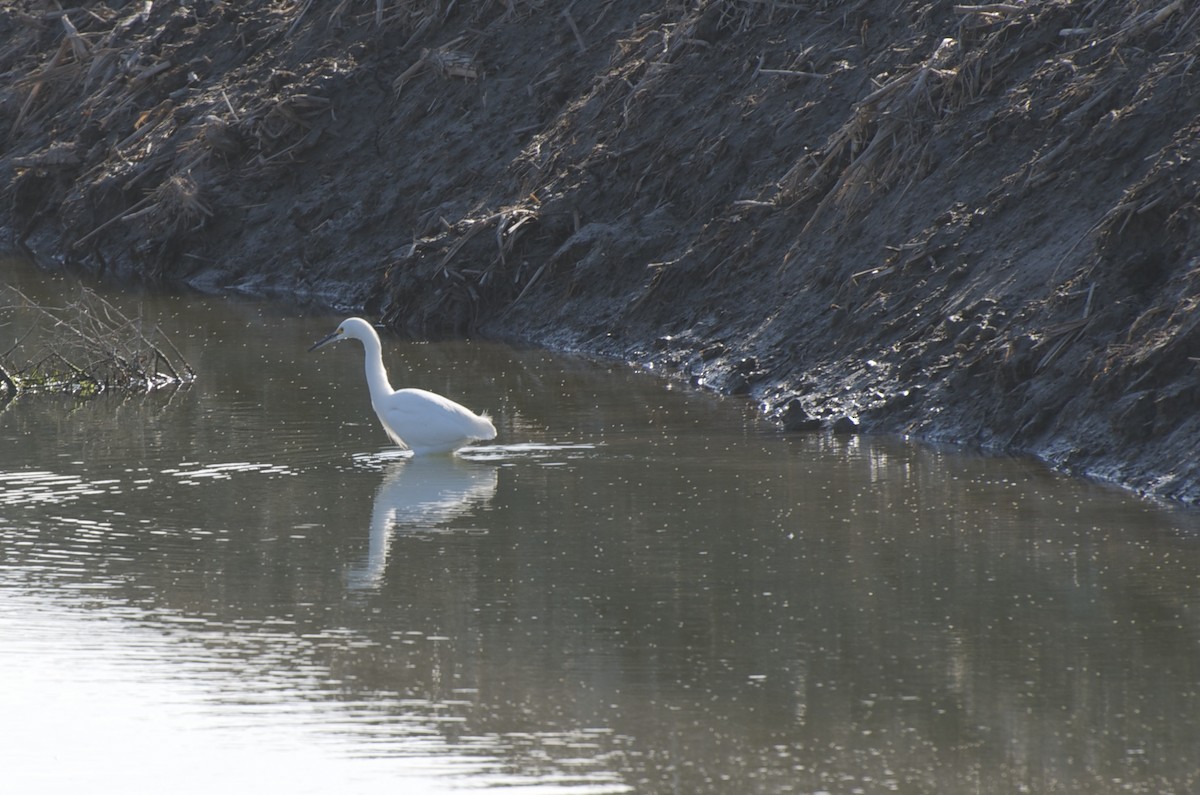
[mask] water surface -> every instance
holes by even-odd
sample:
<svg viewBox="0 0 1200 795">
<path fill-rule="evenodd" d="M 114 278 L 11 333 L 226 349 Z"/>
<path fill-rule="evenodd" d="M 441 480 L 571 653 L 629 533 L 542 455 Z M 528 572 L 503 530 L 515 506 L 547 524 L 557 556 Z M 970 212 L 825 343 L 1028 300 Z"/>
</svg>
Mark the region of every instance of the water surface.
<svg viewBox="0 0 1200 795">
<path fill-rule="evenodd" d="M 746 404 L 694 393 L 625 367 L 478 342 L 427 344 L 384 338 L 393 383 L 432 388 L 495 417 L 498 443 L 455 458 L 402 459 L 372 417 L 355 342 L 305 353 L 338 319 L 228 299 L 140 296 L 123 301 L 169 332 L 201 377 L 192 387 L 145 396 L 23 397 L 0 412 L 0 750 L 5 792 L 148 792 L 438 793 L 495 788 L 511 793 L 704 793 L 1185 792 L 1200 789 L 1200 552 L 1196 515 L 1149 505 L 1110 489 L 1053 475 L 1026 461 L 979 457 L 887 440 L 782 434 L 757 422 Z M 52 295 L 75 288 L 15 269 L 10 276 Z"/>
</svg>

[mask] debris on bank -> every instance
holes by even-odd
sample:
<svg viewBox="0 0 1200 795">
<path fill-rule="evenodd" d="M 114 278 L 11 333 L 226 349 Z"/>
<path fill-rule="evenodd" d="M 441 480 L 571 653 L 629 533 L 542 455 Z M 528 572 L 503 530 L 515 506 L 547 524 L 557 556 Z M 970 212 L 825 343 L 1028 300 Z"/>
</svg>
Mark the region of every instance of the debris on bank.
<svg viewBox="0 0 1200 795">
<path fill-rule="evenodd" d="M 47 261 L 103 274 L 355 307 L 414 335 L 478 333 L 618 357 L 753 400 L 787 429 L 898 434 L 1035 455 L 1064 471 L 1111 480 L 1144 493 L 1200 503 L 1200 82 L 1200 7 L 1191 0 L 1046 0 L 972 4 L 921 0 L 816 0 L 812 2 L 511 0 L 471 3 L 436 0 L 89 2 L 63 7 L 49 0 L 15 0 L 0 10 L 0 223 Z"/>
<path fill-rule="evenodd" d="M 10 332 L 11 346 L 0 352 L 0 401 L 5 403 L 22 393 L 64 393 L 87 398 L 107 391 L 142 392 L 193 382 L 195 373 L 179 351 L 157 326 L 149 330 L 140 318 L 130 318 L 93 290 L 81 286 L 75 299 L 62 306 L 52 307 L 33 302 L 16 288 L 8 285 L 0 293 L 7 301 L 0 304 L 0 325 Z"/>
</svg>

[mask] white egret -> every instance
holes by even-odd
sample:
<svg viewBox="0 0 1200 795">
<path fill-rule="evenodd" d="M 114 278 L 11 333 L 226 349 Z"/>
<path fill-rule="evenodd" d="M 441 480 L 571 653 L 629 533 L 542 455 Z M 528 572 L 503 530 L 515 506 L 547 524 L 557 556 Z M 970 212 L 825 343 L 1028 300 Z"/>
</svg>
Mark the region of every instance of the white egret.
<svg viewBox="0 0 1200 795">
<path fill-rule="evenodd" d="M 477 414 L 459 404 L 440 395 L 418 388 L 392 389 L 383 363 L 381 340 L 371 324 L 361 318 L 353 317 L 342 322 L 335 331 L 314 344 L 309 353 L 329 343 L 347 339 L 356 339 L 362 342 L 365 355 L 365 370 L 372 406 L 389 436 L 400 447 L 412 450 L 414 454 L 451 452 L 471 442 L 491 440 L 496 437 L 495 427 L 486 414 Z"/>
</svg>

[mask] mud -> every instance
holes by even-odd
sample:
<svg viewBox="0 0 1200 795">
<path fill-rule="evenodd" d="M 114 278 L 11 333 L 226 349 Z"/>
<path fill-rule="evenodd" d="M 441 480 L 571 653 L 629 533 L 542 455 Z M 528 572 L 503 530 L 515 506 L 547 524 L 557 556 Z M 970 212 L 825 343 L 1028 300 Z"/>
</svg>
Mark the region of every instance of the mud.
<svg viewBox="0 0 1200 795">
<path fill-rule="evenodd" d="M 1189 0 L 1003 3 L 724 0 L 633 2 L 391 0 L 85 3 L 60 12 L 56 3 L 19 0 L 0 7 L 0 224 L 47 263 L 108 275 L 328 303 L 371 313 L 414 335 L 478 334 L 614 356 L 727 393 L 747 396 L 788 429 L 899 434 L 1037 456 L 1065 471 L 1115 482 L 1149 495 L 1200 503 L 1200 325 L 1197 251 L 1200 7 Z"/>
</svg>

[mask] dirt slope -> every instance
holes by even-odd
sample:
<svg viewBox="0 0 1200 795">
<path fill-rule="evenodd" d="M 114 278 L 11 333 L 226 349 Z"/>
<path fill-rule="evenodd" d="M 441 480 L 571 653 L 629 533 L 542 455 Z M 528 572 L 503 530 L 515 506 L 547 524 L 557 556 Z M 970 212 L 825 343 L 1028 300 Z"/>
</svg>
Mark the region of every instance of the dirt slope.
<svg viewBox="0 0 1200 795">
<path fill-rule="evenodd" d="M 1033 453 L 1068 471 L 1110 479 L 1153 495 L 1200 502 L 1200 332 L 1197 215 L 1200 5 L 1194 0 L 1057 1 L 970 5 L 942 2 L 707 0 L 697 2 L 392 0 L 84 3 L 64 13 L 52 2 L 18 0 L 0 7 L 0 223 L 42 256 L 87 270 L 358 306 L 413 334 L 481 333 L 624 357 L 723 391 L 751 396 L 789 428 L 851 427 Z"/>
</svg>

